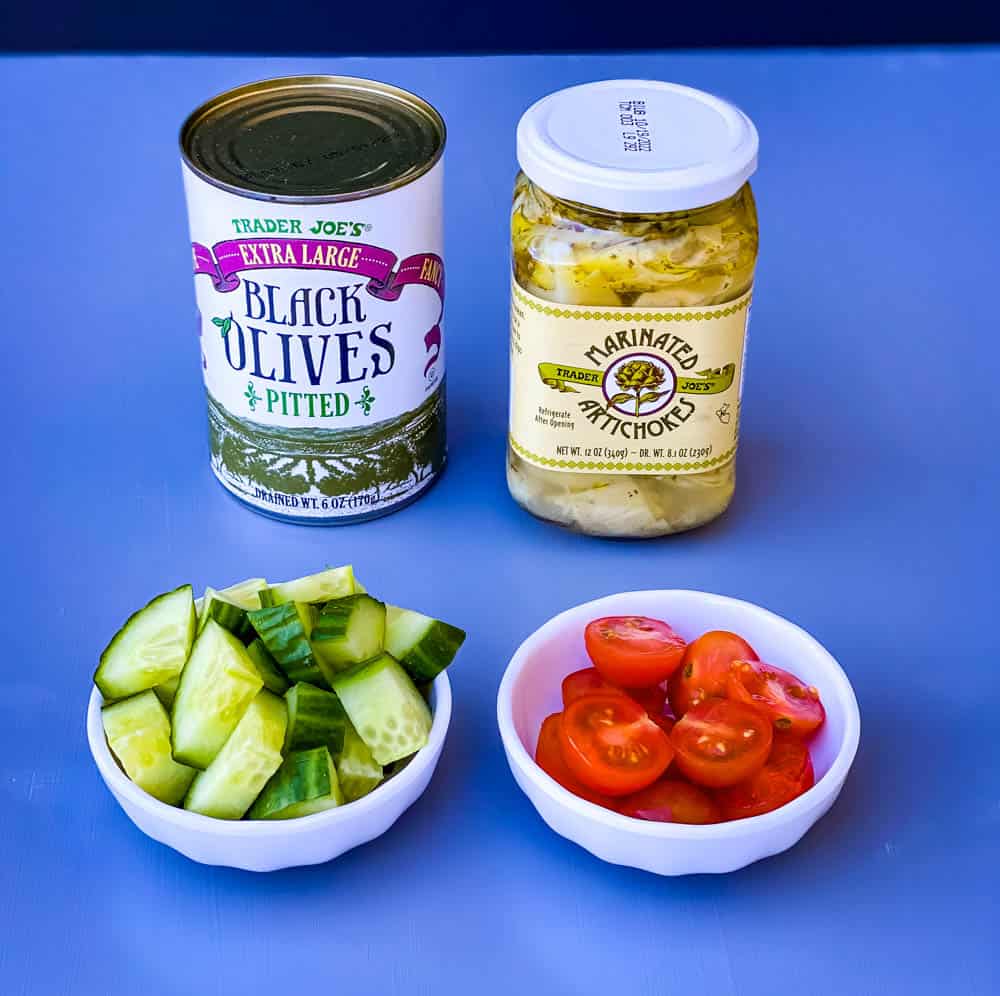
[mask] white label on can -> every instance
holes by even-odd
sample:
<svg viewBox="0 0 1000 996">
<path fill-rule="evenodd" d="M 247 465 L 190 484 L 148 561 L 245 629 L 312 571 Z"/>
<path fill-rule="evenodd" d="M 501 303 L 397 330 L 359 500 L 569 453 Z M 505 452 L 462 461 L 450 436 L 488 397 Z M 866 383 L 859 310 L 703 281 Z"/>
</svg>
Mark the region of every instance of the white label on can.
<svg viewBox="0 0 1000 996">
<path fill-rule="evenodd" d="M 209 401 L 213 469 L 222 483 L 246 502 L 265 511 L 295 518 L 326 519 L 375 515 L 414 497 L 431 482 L 444 462 L 444 342 L 441 328 L 444 296 L 441 201 L 443 166 L 440 162 L 424 176 L 396 190 L 359 200 L 324 204 L 287 204 L 243 197 L 210 185 L 185 166 L 184 177 L 189 212 L 204 378 Z"/>
</svg>

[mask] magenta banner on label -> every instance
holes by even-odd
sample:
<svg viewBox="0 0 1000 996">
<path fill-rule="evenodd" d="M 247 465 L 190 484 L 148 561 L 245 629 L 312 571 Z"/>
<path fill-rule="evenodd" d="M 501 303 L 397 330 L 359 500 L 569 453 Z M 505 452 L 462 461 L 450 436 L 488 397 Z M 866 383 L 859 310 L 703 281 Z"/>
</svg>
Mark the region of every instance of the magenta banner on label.
<svg viewBox="0 0 1000 996">
<path fill-rule="evenodd" d="M 435 290 L 443 300 L 444 294 L 443 262 L 434 253 L 418 253 L 403 260 L 394 272 L 397 256 L 389 250 L 372 245 L 328 240 L 296 239 L 241 239 L 216 243 L 211 249 L 198 243 L 192 243 L 194 273 L 209 275 L 217 291 L 229 293 L 239 286 L 239 271 L 280 268 L 317 269 L 358 274 L 369 279 L 368 292 L 384 300 L 396 300 L 404 286 L 411 284 L 422 284 Z"/>
<path fill-rule="evenodd" d="M 396 301 L 407 285 L 423 285 L 435 291 L 442 302 L 438 320 L 424 336 L 428 357 L 425 374 L 432 368 L 441 351 L 440 315 L 443 311 L 444 295 L 444 277 L 443 260 L 435 253 L 417 253 L 401 261 L 397 267 L 397 257 L 393 252 L 377 246 L 331 240 L 266 238 L 229 240 L 217 243 L 212 248 L 192 242 L 194 273 L 209 276 L 216 290 L 225 293 L 235 291 L 240 282 L 238 274 L 242 271 L 262 269 L 314 269 L 356 274 L 368 280 L 365 290 L 379 300 Z"/>
</svg>

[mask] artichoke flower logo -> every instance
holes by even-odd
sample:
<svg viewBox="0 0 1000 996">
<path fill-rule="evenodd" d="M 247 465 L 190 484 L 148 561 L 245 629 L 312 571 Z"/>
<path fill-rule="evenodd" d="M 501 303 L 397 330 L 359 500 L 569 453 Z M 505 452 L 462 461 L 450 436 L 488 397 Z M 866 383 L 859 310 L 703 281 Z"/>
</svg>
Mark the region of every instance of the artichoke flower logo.
<svg viewBox="0 0 1000 996">
<path fill-rule="evenodd" d="M 614 380 L 620 391 L 609 398 L 607 407 L 634 406 L 634 416 L 641 416 L 643 406 L 656 402 L 671 392 L 662 390 L 666 376 L 665 368 L 647 359 L 630 359 L 614 372 Z"/>
</svg>

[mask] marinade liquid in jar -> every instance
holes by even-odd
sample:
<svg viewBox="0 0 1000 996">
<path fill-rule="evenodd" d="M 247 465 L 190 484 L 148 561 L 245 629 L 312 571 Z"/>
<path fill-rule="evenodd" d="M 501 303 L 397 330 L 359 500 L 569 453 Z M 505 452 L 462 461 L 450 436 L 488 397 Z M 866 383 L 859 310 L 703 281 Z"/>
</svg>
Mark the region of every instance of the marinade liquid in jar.
<svg viewBox="0 0 1000 996">
<path fill-rule="evenodd" d="M 642 80 L 596 82 L 560 91 L 534 104 L 522 117 L 517 132 L 518 174 L 512 208 L 511 384 L 508 483 L 513 498 L 533 515 L 587 534 L 614 537 L 652 537 L 694 528 L 719 516 L 732 500 L 747 328 L 758 247 L 757 215 L 748 180 L 757 165 L 758 137 L 751 120 L 736 107 L 707 93 L 673 84 Z"/>
</svg>

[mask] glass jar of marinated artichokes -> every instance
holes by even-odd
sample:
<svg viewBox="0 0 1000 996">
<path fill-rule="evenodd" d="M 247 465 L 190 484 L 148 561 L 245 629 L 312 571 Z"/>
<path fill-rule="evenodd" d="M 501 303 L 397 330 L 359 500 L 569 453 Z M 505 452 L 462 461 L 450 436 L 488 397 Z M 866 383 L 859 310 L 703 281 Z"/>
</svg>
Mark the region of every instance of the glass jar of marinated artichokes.
<svg viewBox="0 0 1000 996">
<path fill-rule="evenodd" d="M 555 93 L 533 105 L 519 122 L 517 140 L 519 165 L 512 210 L 511 389 L 508 484 L 514 500 L 536 516 L 590 535 L 650 538 L 693 528 L 720 516 L 732 499 L 747 327 L 758 246 L 757 215 L 748 179 L 757 166 L 758 135 L 750 119 L 731 104 L 698 90 L 662 82 L 622 80 L 588 84 Z"/>
</svg>

